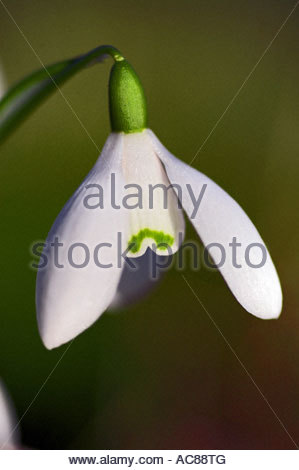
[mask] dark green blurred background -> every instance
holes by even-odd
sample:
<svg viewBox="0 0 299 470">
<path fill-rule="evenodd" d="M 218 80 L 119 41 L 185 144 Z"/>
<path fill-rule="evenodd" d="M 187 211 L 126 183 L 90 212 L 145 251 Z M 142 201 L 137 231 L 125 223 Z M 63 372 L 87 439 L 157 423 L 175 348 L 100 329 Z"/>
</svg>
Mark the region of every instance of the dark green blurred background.
<svg viewBox="0 0 299 470">
<path fill-rule="evenodd" d="M 21 423 L 24 445 L 35 448 L 111 449 L 220 448 L 294 448 L 294 444 L 250 380 L 177 271 L 171 270 L 153 295 L 141 303 L 119 314 L 104 314 L 95 325 L 76 339 Z M 138 72 L 147 94 L 151 127 L 170 150 L 186 162 L 190 161 L 293 7 L 294 0 L 251 1 L 190 0 L 183 2 L 164 1 L 64 0 L 6 0 L 6 4 L 17 23 L 45 64 L 86 52 L 101 44 L 113 44 L 123 52 Z M 279 321 L 262 321 L 245 312 L 233 297 L 218 273 L 184 271 L 186 277 L 294 439 L 299 441 L 299 371 L 298 252 L 299 100 L 298 74 L 299 9 L 292 16 L 195 161 L 194 166 L 218 182 L 245 208 L 267 243 L 280 276 L 284 294 L 284 309 Z M 40 342 L 35 317 L 35 272 L 31 270 L 29 248 L 33 241 L 45 238 L 58 212 L 89 170 L 99 155 L 61 96 L 57 94 L 44 104 L 1 148 L 0 218 L 1 222 L 0 371 L 15 401 L 19 416 L 24 412 L 65 349 L 47 351 Z M 81 72 L 62 89 L 64 94 L 100 148 L 109 132 L 107 86 L 111 61 Z M 9 85 L 40 66 L 32 51 L 0 4 L 0 56 Z M 188 238 L 196 238 L 195 232 L 188 225 Z"/>
</svg>

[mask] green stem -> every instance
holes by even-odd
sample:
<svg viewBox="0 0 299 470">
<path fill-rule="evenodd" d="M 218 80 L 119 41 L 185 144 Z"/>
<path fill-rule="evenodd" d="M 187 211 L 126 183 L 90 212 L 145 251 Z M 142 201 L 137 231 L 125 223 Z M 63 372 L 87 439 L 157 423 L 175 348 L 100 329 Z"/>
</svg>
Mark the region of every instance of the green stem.
<svg viewBox="0 0 299 470">
<path fill-rule="evenodd" d="M 87 66 L 92 64 L 95 60 L 107 55 L 113 58 L 116 64 L 121 62 L 125 59 L 120 52 L 112 46 L 104 45 L 96 48 L 86 54 L 45 67 L 33 73 L 18 83 L 10 89 L 0 102 L 0 142 L 4 140 L 7 136 L 17 128 L 32 111 L 55 91 L 64 83 L 78 72 Z"/>
</svg>

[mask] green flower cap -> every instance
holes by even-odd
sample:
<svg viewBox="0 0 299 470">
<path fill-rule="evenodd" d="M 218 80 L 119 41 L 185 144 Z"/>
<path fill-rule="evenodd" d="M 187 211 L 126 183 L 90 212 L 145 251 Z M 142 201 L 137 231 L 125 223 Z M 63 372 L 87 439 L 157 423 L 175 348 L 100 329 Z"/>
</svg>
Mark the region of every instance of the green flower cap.
<svg viewBox="0 0 299 470">
<path fill-rule="evenodd" d="M 129 133 L 140 132 L 147 127 L 147 109 L 144 91 L 139 78 L 133 68 L 124 58 L 120 56 L 116 60 L 111 70 L 109 84 L 109 105 L 111 126 L 112 132 L 120 132 Z"/>
</svg>

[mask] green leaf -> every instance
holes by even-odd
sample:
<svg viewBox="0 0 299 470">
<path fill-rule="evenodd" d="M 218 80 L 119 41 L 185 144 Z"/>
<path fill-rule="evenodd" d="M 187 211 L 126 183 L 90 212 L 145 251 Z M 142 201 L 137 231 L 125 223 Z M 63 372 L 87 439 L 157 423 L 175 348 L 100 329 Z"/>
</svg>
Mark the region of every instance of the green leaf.
<svg viewBox="0 0 299 470">
<path fill-rule="evenodd" d="M 61 85 L 87 66 L 97 62 L 105 56 L 110 55 L 116 62 L 124 59 L 118 50 L 111 46 L 100 46 L 85 54 L 71 59 L 56 63 L 38 70 L 22 80 L 10 89 L 0 102 L 0 143 L 21 124 L 34 109 L 53 93 L 59 90 Z"/>
</svg>

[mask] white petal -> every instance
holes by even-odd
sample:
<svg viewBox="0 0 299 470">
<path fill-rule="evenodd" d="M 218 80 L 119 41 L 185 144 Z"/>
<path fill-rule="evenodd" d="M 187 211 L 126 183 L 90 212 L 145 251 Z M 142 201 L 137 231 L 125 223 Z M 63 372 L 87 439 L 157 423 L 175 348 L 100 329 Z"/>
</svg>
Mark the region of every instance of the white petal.
<svg viewBox="0 0 299 470">
<path fill-rule="evenodd" d="M 226 254 L 226 261 L 219 269 L 232 292 L 246 310 L 256 316 L 264 319 L 277 318 L 280 314 L 282 306 L 282 294 L 278 276 L 268 250 L 265 264 L 261 267 L 257 268 L 250 267 L 245 256 L 246 249 L 248 249 L 250 263 L 257 266 L 262 260 L 262 248 L 254 247 L 250 249 L 249 245 L 257 243 L 265 246 L 263 241 L 253 224 L 240 206 L 223 190 L 215 183 L 203 174 L 192 168 L 175 157 L 164 147 L 153 133 L 148 130 L 155 149 L 165 166 L 166 171 L 170 181 L 181 185 L 183 192 L 182 205 L 206 247 L 211 243 L 219 243 L 224 247 Z M 190 184 L 196 195 L 203 184 L 207 185 L 205 192 L 196 217 L 192 220 L 193 205 L 186 188 L 186 183 Z M 242 246 L 237 248 L 237 262 L 243 267 L 239 268 L 234 267 L 232 261 L 232 252 L 229 244 L 234 236 Z M 220 261 L 220 249 L 214 246 L 209 251 L 216 263 Z"/>
<path fill-rule="evenodd" d="M 125 264 L 116 294 L 108 310 L 114 310 L 128 307 L 130 305 L 140 300 L 154 289 L 161 278 L 171 264 L 171 257 L 159 256 L 153 251 L 149 248 L 142 256 L 131 259 L 129 258 Z M 135 269 L 130 266 L 129 262 L 135 264 Z"/>
<path fill-rule="evenodd" d="M 19 443 L 19 432 L 18 428 L 15 429 L 17 422 L 16 413 L 12 401 L 9 396 L 3 382 L 0 379 L 0 448 L 12 449 L 17 447 Z"/>
<path fill-rule="evenodd" d="M 122 234 L 122 243 L 127 246 L 127 237 L 128 215 L 121 207 L 121 201 L 124 184 L 122 175 L 121 162 L 123 146 L 123 136 L 119 134 L 111 134 L 108 139 L 100 156 L 94 167 L 75 193 L 64 207 L 56 220 L 48 236 L 44 253 L 48 258 L 48 263 L 46 267 L 38 271 L 36 297 L 37 315 L 40 334 L 46 347 L 50 349 L 58 346 L 72 339 L 91 325 L 106 310 L 115 294 L 122 270 L 121 262 L 118 258 L 118 232 Z M 84 197 L 94 193 L 93 189 L 85 188 L 89 184 L 98 184 L 103 188 L 104 196 L 104 208 L 89 209 L 83 203 Z M 54 265 L 54 248 L 48 246 L 56 238 L 64 245 L 59 248 L 59 264 L 65 266 L 61 269 Z M 116 210 L 111 198 L 111 174 L 115 174 L 116 180 L 115 188 L 116 194 L 116 203 L 120 208 Z M 87 249 L 77 246 L 72 252 L 71 262 L 68 256 L 70 248 L 74 243 L 83 243 Z M 110 245 L 100 248 L 96 257 L 97 264 L 94 259 L 95 247 L 101 243 L 110 243 Z M 85 263 L 86 267 L 80 268 L 72 266 Z M 103 265 L 113 265 L 106 268 L 98 266 L 98 261 Z M 86 252 L 90 254 L 90 260 L 86 264 Z M 88 201 L 89 206 L 95 205 Z"/>
<path fill-rule="evenodd" d="M 177 251 L 180 241 L 184 235 L 184 218 L 175 193 L 171 187 L 163 166 L 153 150 L 147 131 L 124 135 L 124 150 L 123 167 L 126 186 L 127 206 L 135 209 L 129 209 L 130 217 L 130 242 L 134 243 L 133 247 L 127 255 L 131 257 L 143 255 L 148 247 L 154 248 L 158 255 L 166 256 Z"/>
</svg>

